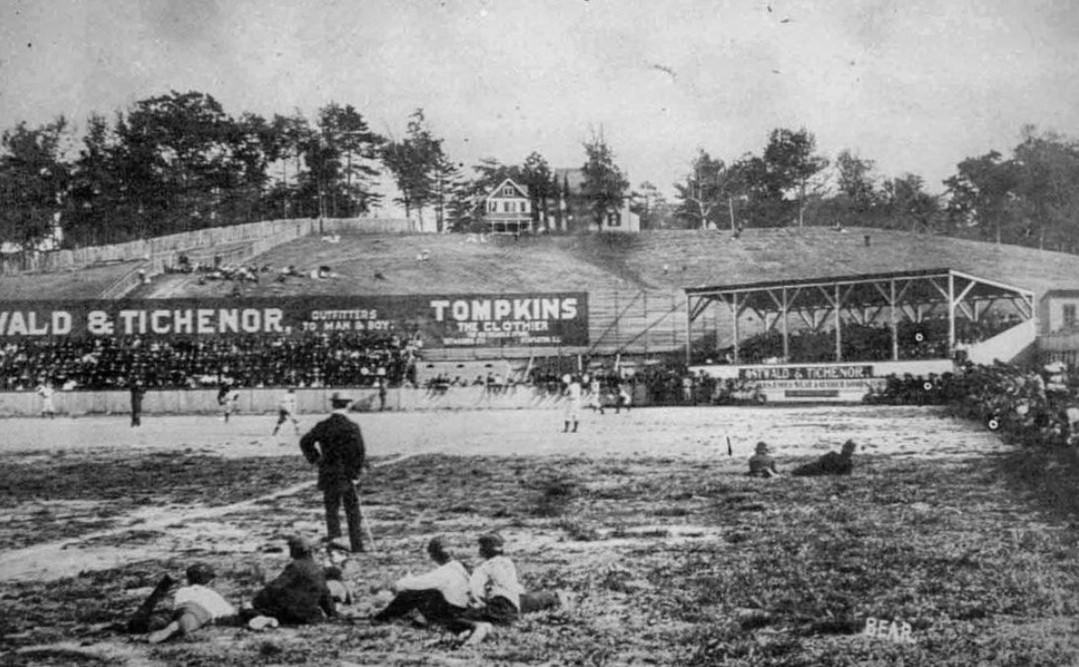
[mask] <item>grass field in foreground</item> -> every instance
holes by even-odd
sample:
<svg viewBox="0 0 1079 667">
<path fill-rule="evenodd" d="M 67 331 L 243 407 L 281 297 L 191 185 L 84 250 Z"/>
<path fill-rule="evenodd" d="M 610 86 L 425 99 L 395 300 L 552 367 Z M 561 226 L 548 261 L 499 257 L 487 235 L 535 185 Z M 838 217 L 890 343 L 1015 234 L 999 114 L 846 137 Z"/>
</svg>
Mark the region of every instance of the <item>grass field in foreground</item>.
<svg viewBox="0 0 1079 667">
<path fill-rule="evenodd" d="M 0 484 L 0 506 L 9 513 L 40 492 L 45 478 L 57 489 L 79 484 L 79 502 L 97 505 L 102 522 L 140 502 L 172 507 L 178 522 L 163 531 L 132 531 L 110 539 L 133 554 L 129 566 L 51 582 L 8 583 L 0 595 L 0 662 L 7 664 L 97 664 L 85 655 L 127 656 L 142 664 L 212 665 L 345 664 L 386 665 L 504 664 L 951 665 L 1059 665 L 1079 662 L 1076 624 L 1079 552 L 1072 493 L 1076 479 L 1072 466 L 1028 452 L 974 459 L 929 461 L 900 456 L 863 456 L 852 478 L 753 480 L 724 471 L 706 461 L 653 458 L 525 458 L 422 456 L 376 470 L 365 482 L 363 500 L 380 548 L 349 563 L 345 574 L 359 593 L 361 613 L 379 606 L 375 592 L 406 571 L 425 568 L 423 545 L 429 536 L 442 533 L 460 556 L 475 563 L 475 536 L 493 528 L 502 532 L 527 588 L 568 588 L 578 598 L 574 608 L 527 616 L 515 627 L 499 631 L 477 648 L 454 649 L 449 635 L 406 625 L 376 626 L 360 621 L 262 633 L 213 627 L 191 638 L 153 647 L 107 629 L 109 623 L 125 618 L 164 570 L 178 576 L 192 559 L 212 562 L 219 574 L 217 588 L 234 601 L 250 599 L 264 577 L 275 575 L 287 562 L 278 536 L 297 528 L 317 536 L 321 519 L 319 494 L 313 489 L 199 525 L 184 525 L 181 509 L 196 502 L 213 505 L 260 496 L 297 478 L 296 456 L 233 460 L 180 452 L 153 455 L 157 476 L 99 465 L 79 472 L 70 455 L 58 460 L 12 457 Z M 905 645 L 859 635 L 867 617 L 910 622 L 914 641 Z M 16 655 L 15 649 L 73 640 L 86 644 L 85 653 L 55 648 Z M 172 555 L 164 559 L 139 559 L 144 548 L 172 540 Z M 0 531 L 4 544 L 26 543 L 26 527 L 8 525 Z M 63 520 L 39 516 L 43 526 Z M 89 470 L 95 483 L 79 483 Z"/>
</svg>

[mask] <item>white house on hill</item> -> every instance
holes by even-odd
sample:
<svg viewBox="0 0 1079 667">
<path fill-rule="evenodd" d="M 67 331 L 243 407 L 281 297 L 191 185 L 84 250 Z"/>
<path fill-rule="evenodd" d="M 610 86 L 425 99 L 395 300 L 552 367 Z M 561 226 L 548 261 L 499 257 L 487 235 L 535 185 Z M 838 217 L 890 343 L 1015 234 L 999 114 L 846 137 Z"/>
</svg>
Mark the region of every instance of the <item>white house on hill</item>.
<svg viewBox="0 0 1079 667">
<path fill-rule="evenodd" d="M 511 178 L 507 178 L 486 194 L 483 201 L 484 218 L 489 232 L 494 233 L 511 233 L 528 232 L 532 230 L 532 220 L 531 201 L 527 187 L 516 183 Z"/>
</svg>

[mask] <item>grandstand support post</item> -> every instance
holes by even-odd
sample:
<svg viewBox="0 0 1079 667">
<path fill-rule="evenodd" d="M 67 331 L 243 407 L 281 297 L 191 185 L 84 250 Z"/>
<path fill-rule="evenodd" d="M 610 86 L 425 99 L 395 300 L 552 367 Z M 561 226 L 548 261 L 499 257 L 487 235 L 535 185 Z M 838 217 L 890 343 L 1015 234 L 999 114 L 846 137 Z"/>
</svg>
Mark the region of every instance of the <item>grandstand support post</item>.
<svg viewBox="0 0 1079 667">
<path fill-rule="evenodd" d="M 692 339 L 691 328 L 692 322 L 690 304 L 688 297 L 686 297 L 685 309 L 686 325 L 685 359 L 687 367 L 691 364 L 691 349 Z M 678 297 L 672 296 L 672 299 Z"/>
<path fill-rule="evenodd" d="M 836 333 L 835 338 L 836 347 L 835 349 L 837 362 L 841 362 L 842 358 L 841 343 L 842 345 L 841 328 L 841 311 L 842 305 L 840 301 L 840 288 L 838 284 L 834 286 L 835 310 L 835 329 Z"/>
<path fill-rule="evenodd" d="M 896 310 L 897 306 L 896 301 L 896 282 L 893 277 L 889 282 L 890 286 L 889 308 L 890 314 L 890 322 L 892 349 L 892 361 L 899 361 L 898 346 L 898 326 Z"/>
<path fill-rule="evenodd" d="M 789 334 L 788 325 L 788 308 L 787 287 L 781 288 L 781 295 L 780 314 L 782 318 L 783 354 L 786 364 L 790 362 Z"/>
<path fill-rule="evenodd" d="M 950 359 L 955 359 L 955 336 L 956 332 L 955 323 L 955 313 L 956 309 L 955 296 L 955 275 L 949 270 L 948 277 L 948 319 L 949 323 L 948 346 L 947 354 Z"/>
<path fill-rule="evenodd" d="M 739 329 L 738 322 L 739 316 L 737 298 L 737 292 L 733 292 L 731 298 L 732 327 L 733 329 L 733 360 L 735 364 L 740 364 L 739 351 Z"/>
</svg>

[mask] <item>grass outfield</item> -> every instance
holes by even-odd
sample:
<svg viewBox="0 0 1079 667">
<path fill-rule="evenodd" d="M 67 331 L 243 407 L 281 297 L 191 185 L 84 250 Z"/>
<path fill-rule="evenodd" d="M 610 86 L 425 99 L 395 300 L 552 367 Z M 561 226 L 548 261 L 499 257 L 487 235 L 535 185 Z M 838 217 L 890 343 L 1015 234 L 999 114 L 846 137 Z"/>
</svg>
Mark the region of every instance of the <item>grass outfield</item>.
<svg viewBox="0 0 1079 667">
<path fill-rule="evenodd" d="M 430 535 L 443 534 L 457 554 L 475 563 L 475 537 L 484 530 L 499 529 L 528 589 L 567 588 L 578 598 L 574 608 L 533 614 L 474 648 L 454 649 L 450 636 L 404 624 L 374 627 L 363 620 L 260 633 L 212 627 L 191 638 L 153 647 L 108 628 L 133 610 L 164 571 L 179 575 L 190 560 L 210 561 L 219 573 L 216 587 L 233 601 L 247 600 L 286 564 L 280 535 L 296 531 L 315 536 L 321 531 L 320 499 L 296 453 L 263 451 L 261 456 L 225 456 L 192 443 L 170 449 L 76 449 L 6 453 L 0 472 L 0 505 L 8 518 L 0 527 L 0 546 L 10 554 L 64 535 L 89 552 L 112 549 L 127 556 L 122 567 L 99 567 L 87 559 L 80 575 L 5 581 L 0 598 L 0 662 L 6 664 L 357 665 L 575 664 L 884 665 L 1062 665 L 1079 663 L 1076 617 L 1079 582 L 1076 475 L 1070 462 L 999 448 L 978 456 L 985 431 L 933 414 L 879 409 L 836 413 L 844 435 L 876 434 L 897 415 L 932 446 L 968 442 L 973 450 L 929 459 L 899 448 L 877 447 L 860 455 L 851 478 L 752 480 L 741 475 L 745 457 L 701 455 L 690 446 L 588 450 L 603 423 L 678 435 L 686 412 L 639 409 L 631 422 L 589 420 L 576 442 L 544 447 L 555 436 L 535 429 L 538 455 L 494 455 L 462 445 L 462 454 L 414 454 L 401 460 L 382 450 L 363 486 L 363 502 L 379 547 L 350 561 L 345 574 L 360 596 L 356 609 L 365 615 L 384 601 L 385 582 L 426 566 L 423 547 Z M 768 428 L 803 431 L 817 441 L 823 412 L 771 410 Z M 868 617 L 910 623 L 911 643 L 861 635 Z M 787 468 L 812 457 L 805 448 L 782 459 Z M 157 516 L 127 524 L 119 518 Z"/>
</svg>

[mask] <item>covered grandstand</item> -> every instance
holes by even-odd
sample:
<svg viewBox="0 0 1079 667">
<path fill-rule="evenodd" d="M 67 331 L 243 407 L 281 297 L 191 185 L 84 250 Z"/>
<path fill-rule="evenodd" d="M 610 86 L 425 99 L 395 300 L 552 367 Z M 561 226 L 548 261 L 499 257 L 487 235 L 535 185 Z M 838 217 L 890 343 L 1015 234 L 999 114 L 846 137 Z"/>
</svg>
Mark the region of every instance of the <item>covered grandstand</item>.
<svg viewBox="0 0 1079 667">
<path fill-rule="evenodd" d="M 779 395 L 783 398 L 838 398 L 843 387 L 863 393 L 872 380 L 888 374 L 947 372 L 955 359 L 986 363 L 1014 360 L 1032 347 L 1036 336 L 1034 325 L 1034 292 L 953 269 L 945 268 L 686 288 L 689 337 L 686 346 L 687 362 L 716 377 L 793 380 L 821 378 L 855 380 L 844 385 L 808 387 L 827 391 L 805 392 L 802 386 L 776 385 L 771 389 L 793 389 Z M 849 366 L 868 361 L 871 365 Z"/>
</svg>

